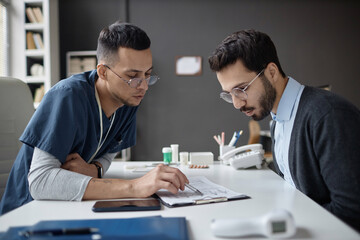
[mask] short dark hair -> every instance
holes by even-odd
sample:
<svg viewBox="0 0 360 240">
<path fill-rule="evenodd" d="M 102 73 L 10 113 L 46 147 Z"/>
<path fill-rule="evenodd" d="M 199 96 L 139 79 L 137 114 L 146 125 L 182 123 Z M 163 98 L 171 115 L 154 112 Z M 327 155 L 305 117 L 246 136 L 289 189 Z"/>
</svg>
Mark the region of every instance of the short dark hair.
<svg viewBox="0 0 360 240">
<path fill-rule="evenodd" d="M 100 33 L 98 40 L 97 53 L 97 57 L 98 61 L 103 60 L 110 64 L 117 60 L 118 57 L 117 52 L 119 47 L 130 48 L 137 50 L 144 50 L 150 48 L 151 42 L 147 34 L 143 30 L 136 26 L 132 24 L 128 23 L 124 23 L 117 21 L 109 26 L 104 28 Z"/>
<path fill-rule="evenodd" d="M 245 67 L 251 71 L 259 73 L 263 69 L 271 62 L 275 63 L 284 78 L 285 74 L 282 69 L 278 58 L 276 49 L 274 44 L 267 34 L 258 31 L 252 30 L 242 30 L 234 33 L 224 39 L 208 59 L 212 71 L 220 71 L 227 66 L 234 63 L 238 60 L 241 60 Z"/>
</svg>

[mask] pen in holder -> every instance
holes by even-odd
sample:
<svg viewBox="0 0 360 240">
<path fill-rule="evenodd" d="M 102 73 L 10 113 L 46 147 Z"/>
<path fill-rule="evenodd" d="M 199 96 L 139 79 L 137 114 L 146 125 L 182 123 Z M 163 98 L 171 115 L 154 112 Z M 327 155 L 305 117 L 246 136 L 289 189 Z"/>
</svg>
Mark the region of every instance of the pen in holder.
<svg viewBox="0 0 360 240">
<path fill-rule="evenodd" d="M 235 146 L 225 145 L 220 145 L 219 148 L 219 157 L 232 150 L 235 149 Z M 226 161 L 222 161 L 223 164 L 229 165 L 229 161 L 228 160 Z"/>
</svg>

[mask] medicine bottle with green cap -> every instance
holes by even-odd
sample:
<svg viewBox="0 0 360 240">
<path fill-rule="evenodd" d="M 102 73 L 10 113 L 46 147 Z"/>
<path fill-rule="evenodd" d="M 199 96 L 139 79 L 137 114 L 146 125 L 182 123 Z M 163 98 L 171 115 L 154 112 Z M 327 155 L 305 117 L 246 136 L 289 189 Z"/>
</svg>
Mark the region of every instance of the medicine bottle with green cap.
<svg viewBox="0 0 360 240">
<path fill-rule="evenodd" d="M 165 164 L 170 164 L 172 160 L 172 149 L 169 147 L 163 147 L 162 150 L 163 156 L 163 160 Z"/>
</svg>

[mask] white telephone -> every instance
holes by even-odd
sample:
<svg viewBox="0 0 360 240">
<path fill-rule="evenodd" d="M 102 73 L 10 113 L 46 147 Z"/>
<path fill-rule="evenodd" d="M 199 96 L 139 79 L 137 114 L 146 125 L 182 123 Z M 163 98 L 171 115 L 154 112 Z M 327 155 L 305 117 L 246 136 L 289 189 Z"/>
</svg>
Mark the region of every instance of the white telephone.
<svg viewBox="0 0 360 240">
<path fill-rule="evenodd" d="M 229 164 L 235 168 L 235 169 L 244 168 L 248 168 L 254 166 L 256 166 L 259 170 L 261 167 L 262 161 L 264 158 L 264 153 L 263 146 L 260 144 L 251 144 L 249 145 L 245 145 L 229 151 L 219 157 L 219 160 L 222 160 L 225 164 Z"/>
</svg>

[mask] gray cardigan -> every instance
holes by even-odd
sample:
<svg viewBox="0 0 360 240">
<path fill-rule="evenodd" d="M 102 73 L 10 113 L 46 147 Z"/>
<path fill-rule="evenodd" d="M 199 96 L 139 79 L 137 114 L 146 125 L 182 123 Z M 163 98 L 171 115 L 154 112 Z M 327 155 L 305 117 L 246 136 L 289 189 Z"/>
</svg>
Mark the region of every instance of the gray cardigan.
<svg viewBox="0 0 360 240">
<path fill-rule="evenodd" d="M 350 225 L 360 232 L 360 111 L 353 105 L 344 99 L 330 92 L 323 90 L 306 86 L 301 97 L 292 132 L 289 148 L 289 166 L 291 175 L 297 188 L 319 204 Z M 275 155 L 273 153 L 275 169 L 279 175 L 283 176 L 276 163 Z M 272 126 L 272 137 L 273 135 L 274 126 Z"/>
</svg>

